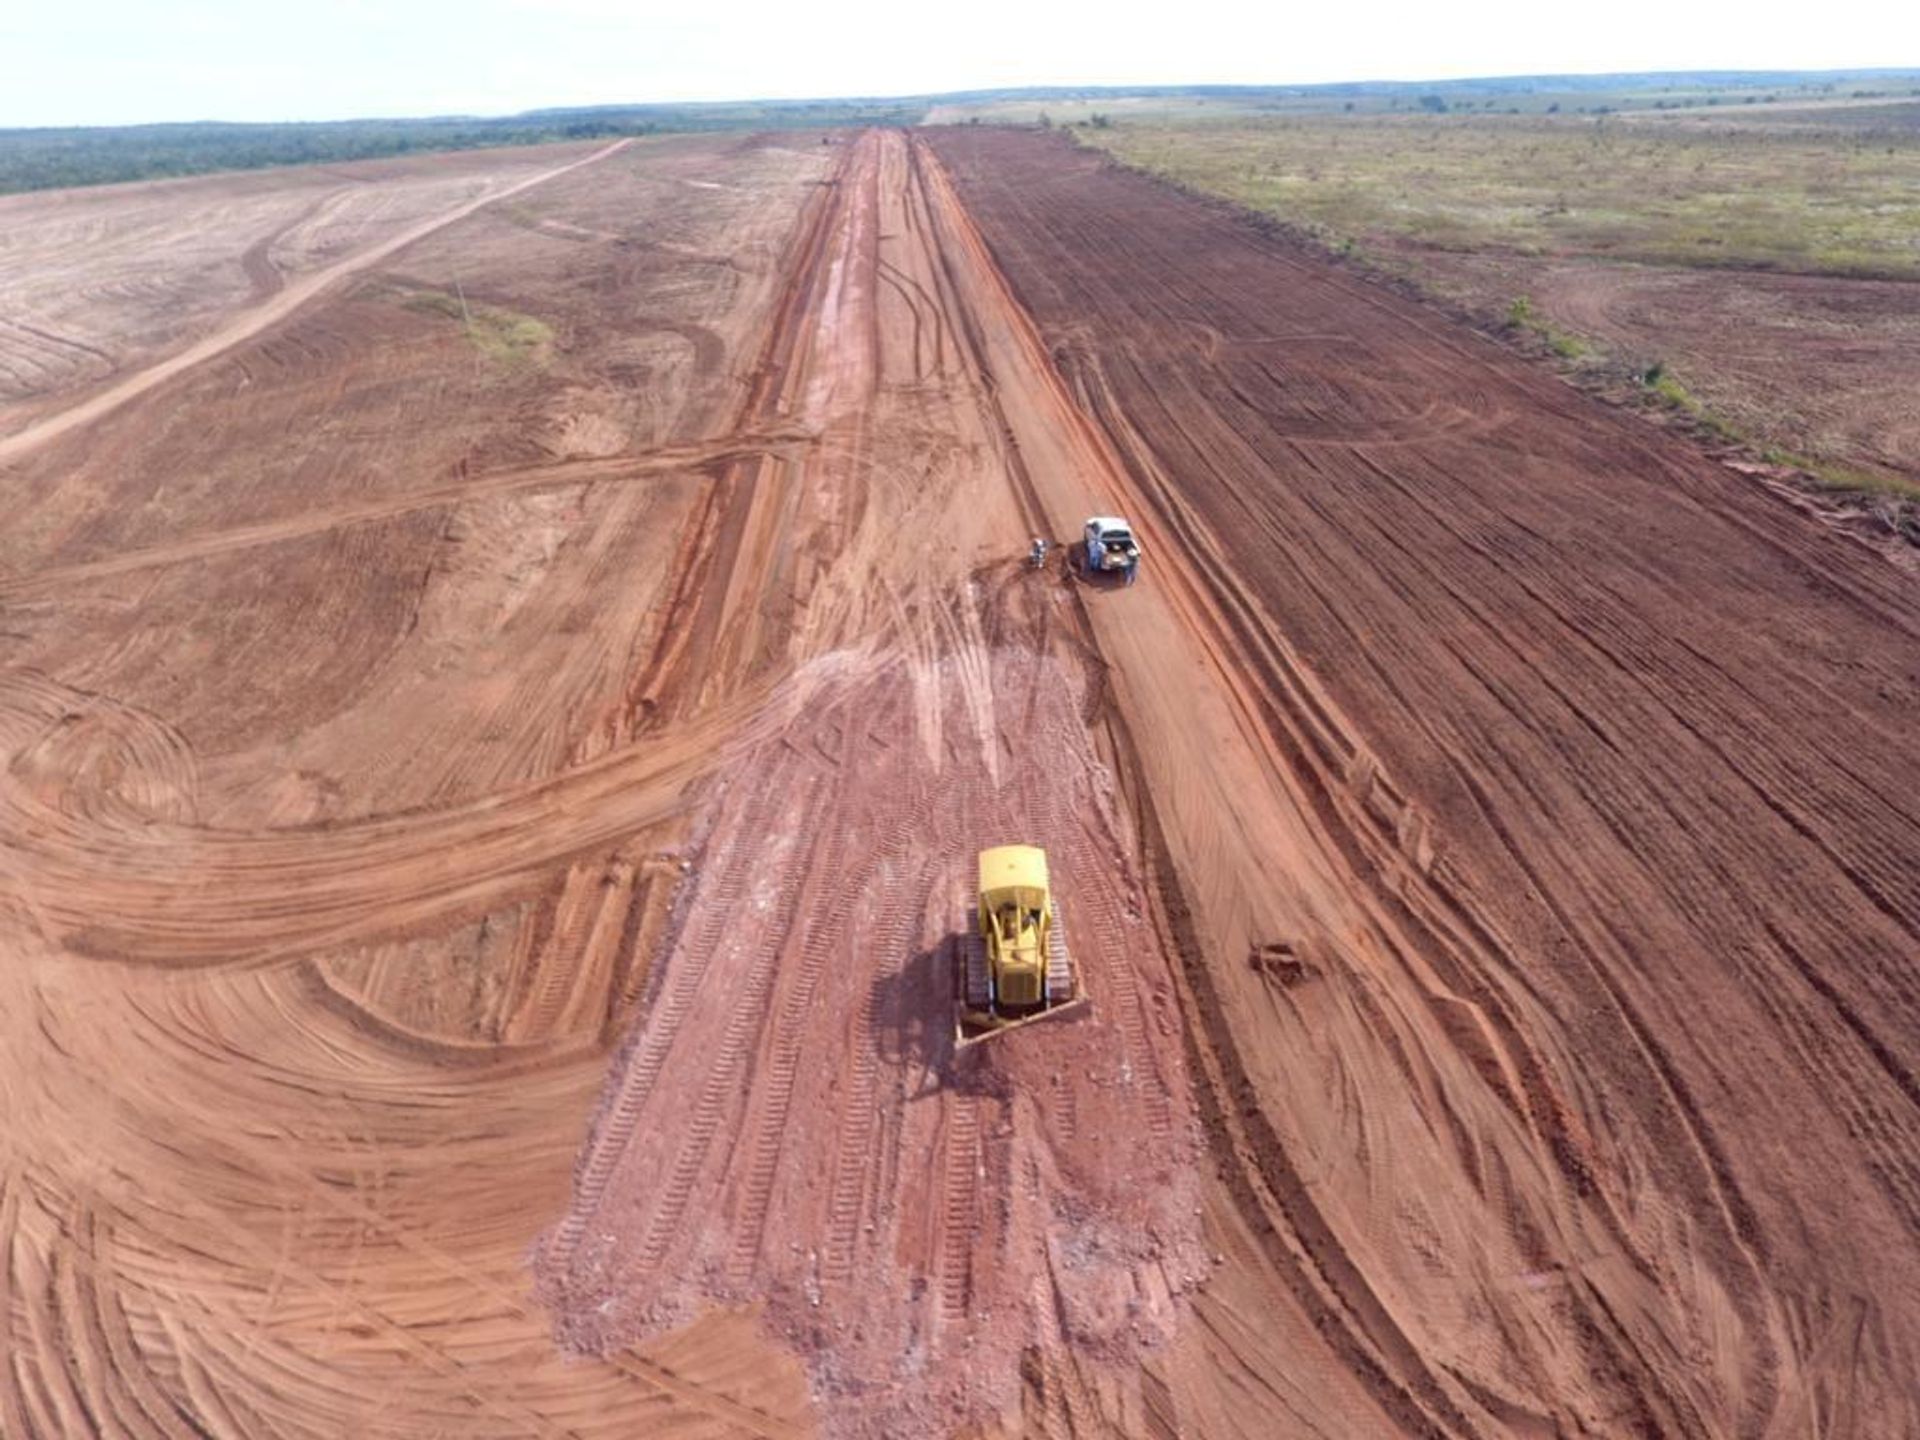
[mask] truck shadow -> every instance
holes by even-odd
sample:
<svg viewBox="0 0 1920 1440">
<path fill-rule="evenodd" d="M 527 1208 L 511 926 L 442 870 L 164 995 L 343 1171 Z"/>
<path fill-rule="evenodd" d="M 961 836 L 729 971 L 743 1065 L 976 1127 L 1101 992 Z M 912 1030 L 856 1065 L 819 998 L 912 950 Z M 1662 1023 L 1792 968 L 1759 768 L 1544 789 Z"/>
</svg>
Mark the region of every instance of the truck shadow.
<svg viewBox="0 0 1920 1440">
<path fill-rule="evenodd" d="M 1068 570 L 1072 577 L 1081 583 L 1101 589 L 1125 588 L 1133 583 L 1137 577 L 1137 567 L 1133 570 L 1097 570 L 1089 563 L 1083 547 L 1074 547 L 1069 555 Z"/>
</svg>

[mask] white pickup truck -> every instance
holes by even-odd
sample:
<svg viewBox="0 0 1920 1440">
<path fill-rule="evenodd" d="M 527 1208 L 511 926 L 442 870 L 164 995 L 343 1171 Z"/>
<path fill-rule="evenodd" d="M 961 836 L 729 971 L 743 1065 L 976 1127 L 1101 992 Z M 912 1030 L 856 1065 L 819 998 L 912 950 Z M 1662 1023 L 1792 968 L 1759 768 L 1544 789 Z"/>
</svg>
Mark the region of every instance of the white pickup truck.
<svg viewBox="0 0 1920 1440">
<path fill-rule="evenodd" d="M 1136 577 L 1141 554 L 1127 521 L 1121 518 L 1096 516 L 1088 519 L 1085 525 L 1085 557 L 1087 573 L 1093 575 L 1123 572 L 1126 583 L 1132 584 Z"/>
</svg>

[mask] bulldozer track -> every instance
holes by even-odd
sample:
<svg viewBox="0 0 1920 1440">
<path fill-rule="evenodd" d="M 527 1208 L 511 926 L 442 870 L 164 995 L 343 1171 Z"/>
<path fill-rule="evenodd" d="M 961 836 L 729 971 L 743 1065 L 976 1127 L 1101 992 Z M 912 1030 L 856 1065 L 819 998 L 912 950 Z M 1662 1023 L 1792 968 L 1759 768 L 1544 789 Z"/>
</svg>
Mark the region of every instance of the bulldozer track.
<svg viewBox="0 0 1920 1440">
<path fill-rule="evenodd" d="M 853 1039 L 852 1093 L 836 1138 L 829 1201 L 829 1222 L 825 1250 L 831 1273 L 847 1278 L 859 1249 L 861 1228 L 874 1212 L 875 1172 L 880 1168 L 874 1146 L 887 1133 L 877 1123 L 875 1083 L 879 1075 L 873 1048 L 876 1017 L 866 1009 L 878 1003 L 864 996 L 863 1021 Z M 897 860 L 881 862 L 880 892 L 890 925 L 876 935 L 876 951 L 882 967 L 898 967 L 910 952 L 921 909 L 917 898 L 926 892 L 927 875 L 904 866 Z"/>
<path fill-rule="evenodd" d="M 939 1316 L 947 1326 L 964 1325 L 973 1299 L 974 1256 L 991 1238 L 982 1233 L 979 1198 L 984 1167 L 978 1112 L 981 1102 L 970 1096 L 959 1097 L 947 1108 L 941 1179 L 940 1231 L 936 1282 L 939 1293 Z"/>
<path fill-rule="evenodd" d="M 847 1119 L 836 1136 L 822 1274 L 831 1281 L 844 1283 L 852 1277 L 859 1253 L 872 1143 L 878 1063 L 873 1040 L 879 1025 L 879 1001 L 870 993 L 859 1011 L 849 1068 Z"/>
<path fill-rule="evenodd" d="M 687 1132 L 659 1196 L 639 1262 L 644 1270 L 657 1267 L 676 1236 L 698 1172 L 706 1160 L 726 1107 L 736 1098 L 749 1065 L 750 1040 L 766 1020 L 767 998 L 773 987 L 781 950 L 767 946 L 745 979 L 744 987 L 730 998 L 732 1013 L 711 1059 L 706 1082 L 693 1109 Z M 773 913 L 774 934 L 787 935 L 799 897 L 799 886 L 788 883 L 768 902 L 756 897 L 754 904 Z M 807 802 L 817 797 L 820 781 L 800 793 Z M 778 847 L 764 859 L 778 871 L 780 857 Z"/>
<path fill-rule="evenodd" d="M 726 922 L 726 916 L 738 903 L 747 883 L 746 866 L 741 859 L 725 857 L 711 874 L 712 891 L 707 892 L 707 874 L 694 898 L 699 920 L 689 952 L 699 958 L 676 967 L 666 978 L 657 1004 L 649 1010 L 630 1065 L 622 1072 L 620 1086 L 609 1108 L 595 1128 L 576 1187 L 576 1202 L 557 1234 L 561 1251 L 574 1250 L 630 1141 L 675 1037 L 698 995 L 705 961 Z M 763 787 L 753 798 L 760 799 L 769 781 L 755 777 L 747 783 Z"/>
<path fill-rule="evenodd" d="M 992 995 L 987 945 L 978 932 L 976 920 L 957 943 L 963 966 L 963 999 L 969 1010 L 984 1011 L 991 1004 Z M 961 909 L 962 916 L 966 915 L 966 909 Z"/>
<path fill-rule="evenodd" d="M 752 1277 L 773 1192 L 780 1150 L 787 1139 L 788 1118 L 796 1076 L 814 1015 L 816 991 L 836 949 L 847 943 L 843 932 L 815 907 L 794 916 L 794 931 L 799 937 L 797 971 L 784 988 L 767 1048 L 770 1053 L 762 1082 L 767 1096 L 764 1114 L 758 1118 L 742 1200 L 742 1215 L 727 1268 L 729 1283 L 745 1288 Z M 828 875 L 840 875 L 845 855 L 845 828 L 829 804 L 824 840 L 808 858 L 807 866 Z M 826 757 L 837 771 L 845 753 L 845 730 L 836 737 L 836 750 Z"/>
<path fill-rule="evenodd" d="M 1073 983 L 1073 971 L 1069 960 L 1067 938 L 1060 916 L 1058 902 L 1050 902 L 1050 918 L 1046 964 L 1046 994 L 1050 1002 L 1056 1003 L 1081 997 Z"/>
<path fill-rule="evenodd" d="M 556 919 L 546 951 L 533 962 L 537 983 L 524 1024 L 509 1027 L 510 1039 L 547 1038 L 555 1032 L 560 1016 L 581 980 L 579 961 L 585 956 L 611 902 L 608 870 L 603 864 L 570 866 L 556 906 Z"/>
</svg>

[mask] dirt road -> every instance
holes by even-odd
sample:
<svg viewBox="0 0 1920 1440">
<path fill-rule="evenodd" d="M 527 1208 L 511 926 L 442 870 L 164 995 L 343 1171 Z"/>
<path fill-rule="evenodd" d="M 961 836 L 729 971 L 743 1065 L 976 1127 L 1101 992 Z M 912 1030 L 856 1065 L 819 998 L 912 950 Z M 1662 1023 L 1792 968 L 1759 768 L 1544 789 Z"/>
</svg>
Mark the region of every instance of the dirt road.
<svg viewBox="0 0 1920 1440">
<path fill-rule="evenodd" d="M 1034 512 L 978 336 L 985 317 L 944 251 L 937 209 L 912 150 L 898 135 L 868 134 L 848 148 L 778 335 L 801 338 L 770 367 L 759 419 L 794 418 L 818 439 L 804 453 L 748 457 L 728 480 L 713 561 L 699 585 L 716 641 L 682 653 L 703 694 L 765 674 L 830 674 L 835 695 L 728 768 L 701 822 L 700 865 L 660 960 L 656 992 L 605 1094 L 566 1218 L 544 1242 L 540 1266 L 565 1337 L 596 1352 L 682 1322 L 713 1301 L 763 1302 L 769 1324 L 805 1357 L 832 1433 L 891 1436 L 1020 1414 L 1024 1403 L 1066 1425 L 1139 1406 L 1137 1366 L 1172 1340 L 1184 1296 L 1208 1270 L 1199 1239 L 1200 1159 L 1166 957 L 1149 918 L 1123 798 L 1083 718 L 1094 680 L 1074 591 L 1015 565 Z M 1021 836 L 1050 850 L 1071 950 L 1097 1003 L 1092 1012 L 957 1059 L 953 1051 L 954 971 L 978 849 Z"/>
<path fill-rule="evenodd" d="M 959 132 L 653 139 L 552 164 L 474 162 L 428 207 L 413 167 L 351 167 L 336 177 L 357 215 L 405 214 L 286 273 L 261 268 L 328 223 L 310 177 L 193 182 L 237 230 L 187 330 L 127 325 L 119 359 L 54 364 L 54 341 L 15 338 L 0 625 L 0 1434 L 53 1435 L 1888 1435 L 1915 1429 L 1916 1005 L 1920 609 L 1907 578 L 1752 488 L 1412 307 L 1044 136 Z M 1089 1009 L 956 1056 L 950 1011 L 973 852 L 1011 838 L 1048 846 Z M 1068 540 L 1091 511 L 1130 514 L 1148 553 L 1134 588 L 1019 563 L 1031 535 Z M 148 194 L 79 212 L 121 256 L 135 233 L 176 236 L 171 275 L 211 252 Z M 132 304 L 103 284 L 99 324 Z"/>
</svg>

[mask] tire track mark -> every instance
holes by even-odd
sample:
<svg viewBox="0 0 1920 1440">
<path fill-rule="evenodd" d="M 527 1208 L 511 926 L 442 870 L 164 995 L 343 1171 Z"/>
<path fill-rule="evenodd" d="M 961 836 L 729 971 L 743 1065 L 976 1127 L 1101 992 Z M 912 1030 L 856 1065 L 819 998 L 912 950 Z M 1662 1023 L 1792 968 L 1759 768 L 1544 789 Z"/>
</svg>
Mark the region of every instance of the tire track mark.
<svg viewBox="0 0 1920 1440">
<path fill-rule="evenodd" d="M 579 168 L 605 160 L 632 143 L 624 138 L 583 157 L 470 200 L 359 253 L 304 276 L 284 288 L 265 304 L 243 314 L 173 356 L 138 371 L 99 394 L 0 439 L 0 467 L 10 464 L 75 430 L 87 426 L 169 380 L 251 339 L 333 286 L 389 258 L 406 247 L 486 207 Z"/>
</svg>

